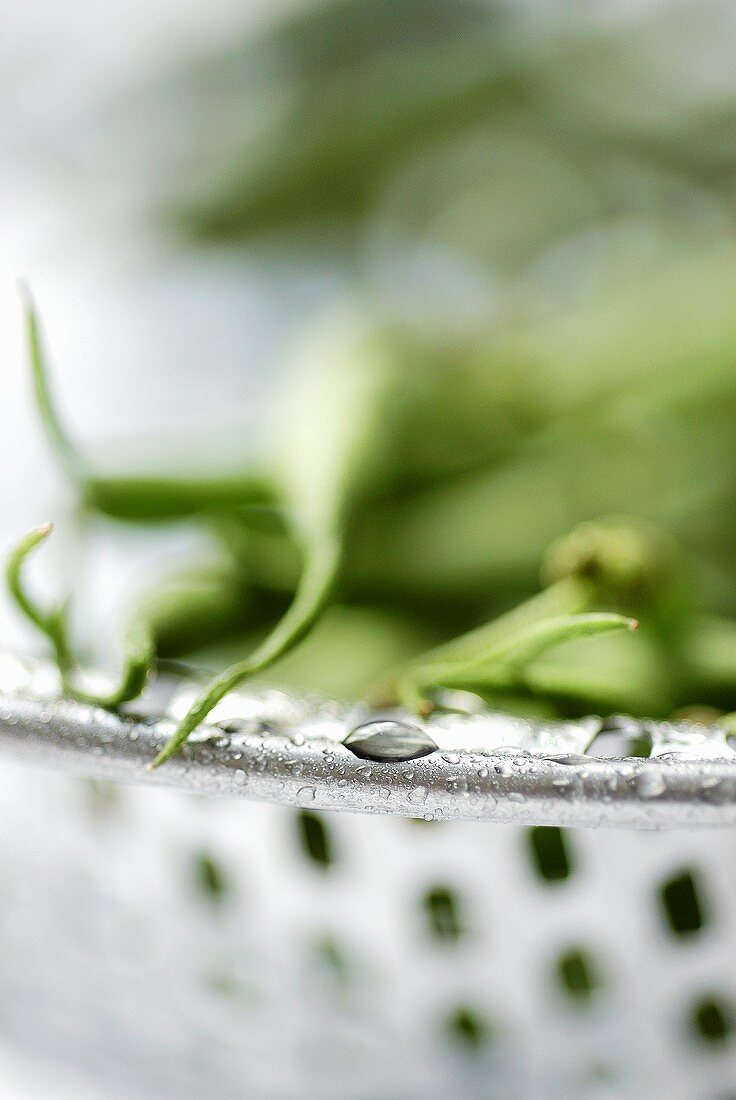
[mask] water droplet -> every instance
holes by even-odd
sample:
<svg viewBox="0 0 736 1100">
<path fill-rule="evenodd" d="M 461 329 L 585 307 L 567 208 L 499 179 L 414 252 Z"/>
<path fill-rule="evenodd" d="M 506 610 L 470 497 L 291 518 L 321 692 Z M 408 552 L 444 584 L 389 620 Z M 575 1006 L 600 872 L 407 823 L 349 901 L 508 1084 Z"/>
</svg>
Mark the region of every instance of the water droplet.
<svg viewBox="0 0 736 1100">
<path fill-rule="evenodd" d="M 662 774 L 660 770 L 649 767 L 642 769 L 635 781 L 637 791 L 643 798 L 656 797 L 664 793 L 666 789 L 666 785 Z"/>
<path fill-rule="evenodd" d="M 245 732 L 252 729 L 252 722 L 243 719 L 231 718 L 216 723 L 222 731 L 227 734 L 235 734 Z"/>
<path fill-rule="evenodd" d="M 481 767 L 477 772 L 478 778 L 486 778 L 489 774 L 489 770 L 485 767 Z"/>
<path fill-rule="evenodd" d="M 443 754 L 442 759 L 446 762 L 453 765 L 459 763 L 460 758 L 458 754 L 454 753 L 446 753 L 448 754 Z"/>
<path fill-rule="evenodd" d="M 421 785 L 414 788 L 409 792 L 407 797 L 409 802 L 414 803 L 420 803 L 426 800 L 428 792 L 427 787 Z"/>
<path fill-rule="evenodd" d="M 357 756 L 361 758 L 388 762 L 409 760 L 425 756 L 437 749 L 435 742 L 421 729 L 408 723 L 394 720 L 376 720 L 359 726 L 346 737 L 343 744 Z"/>
<path fill-rule="evenodd" d="M 314 787 L 304 786 L 297 791 L 297 797 L 300 802 L 307 803 L 315 800 L 316 790 Z"/>
<path fill-rule="evenodd" d="M 237 785 L 242 786 L 246 785 L 247 777 L 246 772 L 242 769 L 236 769 L 234 775 L 234 780 Z"/>
<path fill-rule="evenodd" d="M 582 754 L 574 753 L 564 753 L 560 754 L 555 754 L 545 755 L 545 759 L 551 762 L 573 766 L 583 764 L 588 764 L 590 761 L 588 757 Z"/>
</svg>

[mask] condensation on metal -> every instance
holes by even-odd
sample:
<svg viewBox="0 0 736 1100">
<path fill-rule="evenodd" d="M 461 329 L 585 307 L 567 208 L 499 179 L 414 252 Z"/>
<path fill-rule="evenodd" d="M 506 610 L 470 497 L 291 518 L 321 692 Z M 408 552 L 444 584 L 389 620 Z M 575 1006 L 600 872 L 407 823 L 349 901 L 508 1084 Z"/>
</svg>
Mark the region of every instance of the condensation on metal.
<svg viewBox="0 0 736 1100">
<path fill-rule="evenodd" d="M 600 719 L 543 723 L 495 713 L 442 714 L 423 721 L 401 712 L 374 714 L 362 706 L 349 707 L 309 696 L 295 696 L 276 689 L 229 695 L 191 739 L 178 757 L 152 773 L 147 766 L 168 738 L 196 688 L 189 684 L 172 688 L 159 681 L 134 713 L 120 715 L 60 698 L 52 669 L 0 654 L 0 748 L 18 758 L 83 775 L 175 787 L 205 795 L 236 796 L 332 811 L 398 815 L 429 820 L 459 819 L 521 824 L 666 828 L 736 824 L 736 754 L 722 729 L 685 723 L 627 723 L 627 734 L 644 733 L 654 746 L 650 758 L 599 758 L 587 752 L 601 729 Z M 419 758 L 371 760 L 355 754 L 341 742 L 357 728 L 378 721 L 410 725 L 437 746 Z"/>
</svg>

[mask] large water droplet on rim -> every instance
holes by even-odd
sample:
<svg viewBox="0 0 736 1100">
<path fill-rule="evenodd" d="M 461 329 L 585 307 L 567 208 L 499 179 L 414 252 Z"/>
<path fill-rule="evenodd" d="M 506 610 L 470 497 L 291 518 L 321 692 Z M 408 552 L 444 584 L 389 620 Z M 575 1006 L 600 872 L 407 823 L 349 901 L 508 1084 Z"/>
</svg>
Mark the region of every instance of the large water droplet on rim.
<svg viewBox="0 0 736 1100">
<path fill-rule="evenodd" d="M 437 750 L 438 746 L 426 732 L 418 727 L 405 722 L 392 719 L 372 721 L 356 727 L 345 739 L 343 744 L 358 757 L 378 761 L 404 761 L 419 758 Z"/>
</svg>

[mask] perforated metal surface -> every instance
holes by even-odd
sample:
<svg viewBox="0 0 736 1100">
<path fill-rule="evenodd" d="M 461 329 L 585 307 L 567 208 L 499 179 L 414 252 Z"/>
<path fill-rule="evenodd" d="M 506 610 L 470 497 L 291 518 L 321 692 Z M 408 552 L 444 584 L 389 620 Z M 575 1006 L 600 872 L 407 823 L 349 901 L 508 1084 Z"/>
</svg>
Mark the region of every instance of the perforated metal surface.
<svg viewBox="0 0 736 1100">
<path fill-rule="evenodd" d="M 106 1100 L 197 1098 L 248 1100 L 560 1100 L 574 1097 L 637 1100 L 725 1100 L 736 1078 L 733 1014 L 736 1001 L 736 846 L 731 832 L 647 834 L 613 830 L 556 832 L 311 812 L 137 787 L 112 788 L 8 763 L 0 773 L 0 878 L 4 889 L 0 918 L 0 1026 L 19 1046 L 81 1066 Z M 688 875 L 698 898 L 688 896 Z"/>
</svg>

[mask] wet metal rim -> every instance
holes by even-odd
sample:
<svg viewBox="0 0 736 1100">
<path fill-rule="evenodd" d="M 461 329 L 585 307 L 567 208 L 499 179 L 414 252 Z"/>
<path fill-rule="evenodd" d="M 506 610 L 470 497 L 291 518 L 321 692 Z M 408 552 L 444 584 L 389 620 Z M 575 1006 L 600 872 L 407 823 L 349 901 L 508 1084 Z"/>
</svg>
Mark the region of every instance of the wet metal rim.
<svg viewBox="0 0 736 1100">
<path fill-rule="evenodd" d="M 615 733 L 626 744 L 646 739 L 650 757 L 598 755 L 611 727 L 592 717 L 573 722 L 538 722 L 495 713 L 444 713 L 424 721 L 406 713 L 370 714 L 364 706 L 351 707 L 272 689 L 228 696 L 187 744 L 181 755 L 154 772 L 145 769 L 174 729 L 175 718 L 189 705 L 195 685 L 156 683 L 135 714 L 116 714 L 60 698 L 52 669 L 0 654 L 0 750 L 13 757 L 85 776 L 179 788 L 205 795 L 236 796 L 322 810 L 390 814 L 430 820 L 450 819 L 583 827 L 612 826 L 655 829 L 736 824 L 736 753 L 721 728 L 685 723 L 650 723 L 619 719 Z"/>
</svg>

